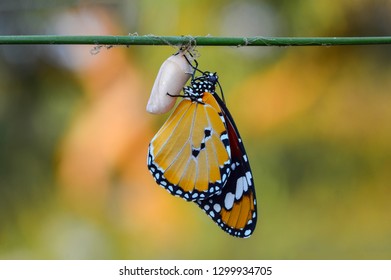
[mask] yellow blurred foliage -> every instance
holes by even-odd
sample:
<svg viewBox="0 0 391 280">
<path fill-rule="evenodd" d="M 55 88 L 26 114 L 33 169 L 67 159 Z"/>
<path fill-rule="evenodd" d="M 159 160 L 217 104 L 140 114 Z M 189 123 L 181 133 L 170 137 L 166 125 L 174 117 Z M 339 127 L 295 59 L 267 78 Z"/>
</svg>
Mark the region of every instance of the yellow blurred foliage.
<svg viewBox="0 0 391 280">
<path fill-rule="evenodd" d="M 161 63 L 175 51 L 175 47 L 131 46 L 50 46 L 41 49 L 21 52 L 11 49 L 1 52 L 0 113 L 0 148 L 4 155 L 1 161 L 1 184 L 0 243 L 0 258 L 129 259 L 367 259 L 391 258 L 389 213 L 391 152 L 390 67 L 389 46 L 282 48 L 268 52 L 255 48 L 198 47 L 200 69 L 218 72 L 229 108 L 241 133 L 252 167 L 258 197 L 260 217 L 256 231 L 250 239 L 243 240 L 232 237 L 221 231 L 197 206 L 170 195 L 155 183 L 146 166 L 148 143 L 168 115 L 158 117 L 147 114 L 145 108 L 153 82 Z M 389 30 L 388 3 L 383 10 L 370 1 L 302 2 L 208 1 L 193 2 L 172 1 L 171 5 L 154 1 L 127 1 L 110 5 L 84 3 L 71 8 L 63 7 L 50 10 L 51 20 L 42 19 L 49 31 L 57 34 L 124 35 L 135 32 L 158 35 L 230 35 L 230 16 L 253 29 L 242 31 L 301 35 L 333 36 L 357 34 L 366 27 L 375 33 Z M 253 26 L 253 20 L 238 12 L 249 10 L 267 12 L 264 26 Z M 28 67 L 21 63 L 27 63 L 26 53 L 32 62 Z M 377 12 L 370 18 L 365 9 Z M 80 95 L 69 97 L 78 88 Z"/>
</svg>

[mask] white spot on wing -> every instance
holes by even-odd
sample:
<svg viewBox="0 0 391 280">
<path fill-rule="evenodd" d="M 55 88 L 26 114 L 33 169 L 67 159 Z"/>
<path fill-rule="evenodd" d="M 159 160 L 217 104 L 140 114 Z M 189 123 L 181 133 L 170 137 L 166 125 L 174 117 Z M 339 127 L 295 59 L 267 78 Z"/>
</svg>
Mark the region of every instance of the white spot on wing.
<svg viewBox="0 0 391 280">
<path fill-rule="evenodd" d="M 243 193 L 243 191 L 247 191 L 248 187 L 248 185 L 245 177 L 243 176 L 239 178 L 238 178 L 236 182 L 236 189 L 235 196 L 236 200 L 238 200 L 242 197 Z"/>
<path fill-rule="evenodd" d="M 222 140 L 228 140 L 228 135 L 226 134 L 222 134 L 220 138 Z"/>
<path fill-rule="evenodd" d="M 217 202 L 213 207 L 214 211 L 216 211 L 218 214 L 221 210 L 221 207 Z"/>
<path fill-rule="evenodd" d="M 233 207 L 235 195 L 232 193 L 230 192 L 226 194 L 224 201 L 224 205 L 227 210 L 229 210 Z"/>
<path fill-rule="evenodd" d="M 251 181 L 252 177 L 252 175 L 250 171 L 247 171 L 246 174 L 247 181 L 248 185 L 252 186 L 250 185 L 252 185 Z"/>
<path fill-rule="evenodd" d="M 244 236 L 248 236 L 251 235 L 252 231 L 248 229 L 248 231 L 247 229 L 244 233 Z"/>
</svg>

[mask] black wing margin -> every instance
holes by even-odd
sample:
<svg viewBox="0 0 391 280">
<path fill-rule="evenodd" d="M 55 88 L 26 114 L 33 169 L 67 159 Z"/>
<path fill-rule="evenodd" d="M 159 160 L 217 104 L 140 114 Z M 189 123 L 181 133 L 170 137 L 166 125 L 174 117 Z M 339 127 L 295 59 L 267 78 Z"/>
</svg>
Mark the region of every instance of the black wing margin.
<svg viewBox="0 0 391 280">
<path fill-rule="evenodd" d="M 257 219 L 257 210 L 255 190 L 253 178 L 248 158 L 238 130 L 228 109 L 224 103 L 216 93 L 212 93 L 218 103 L 222 111 L 226 123 L 231 150 L 231 173 L 225 185 L 220 192 L 204 200 L 195 201 L 199 206 L 208 215 L 225 231 L 231 235 L 238 237 L 245 238 L 250 237 L 255 230 Z"/>
</svg>

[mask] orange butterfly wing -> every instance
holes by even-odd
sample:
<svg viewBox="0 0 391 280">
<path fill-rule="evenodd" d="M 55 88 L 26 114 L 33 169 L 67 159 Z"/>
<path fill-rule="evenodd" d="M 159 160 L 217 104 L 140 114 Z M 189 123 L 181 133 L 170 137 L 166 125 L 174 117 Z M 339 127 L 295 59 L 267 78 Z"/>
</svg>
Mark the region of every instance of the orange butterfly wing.
<svg viewBox="0 0 391 280">
<path fill-rule="evenodd" d="M 230 150 L 224 118 L 219 105 L 212 94 L 206 92 L 202 98 L 202 102 L 193 101 L 187 97 L 183 99 L 165 123 L 150 142 L 148 154 L 148 167 L 156 182 L 174 195 L 180 196 L 189 201 L 203 199 L 214 194 L 223 188 L 231 171 Z"/>
</svg>

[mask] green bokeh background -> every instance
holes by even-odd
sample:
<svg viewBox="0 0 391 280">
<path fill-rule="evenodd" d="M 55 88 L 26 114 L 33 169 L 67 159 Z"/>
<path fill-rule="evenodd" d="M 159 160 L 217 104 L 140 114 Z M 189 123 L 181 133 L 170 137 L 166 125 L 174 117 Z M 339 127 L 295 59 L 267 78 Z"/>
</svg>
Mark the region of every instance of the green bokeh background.
<svg viewBox="0 0 391 280">
<path fill-rule="evenodd" d="M 83 184 L 68 187 L 60 177 L 64 142 L 73 125 L 95 99 L 86 93 L 91 89 L 83 85 L 83 67 L 77 64 L 78 58 L 70 66 L 65 48 L 53 46 L 0 46 L 0 259 L 391 259 L 391 144 L 391 46 L 313 47 L 242 47 L 199 47 L 199 63 L 203 70 L 217 71 L 221 79 L 228 106 L 238 125 L 252 165 L 258 199 L 259 217 L 258 226 L 253 236 L 245 241 L 223 233 L 198 207 L 171 196 L 151 181 L 147 184 L 132 180 L 142 173 L 149 176 L 145 163 L 134 159 L 133 154 L 137 149 L 145 151 L 150 138 L 167 116 L 150 116 L 144 110 L 155 76 L 162 62 L 175 51 L 174 47 L 141 46 L 101 48 L 98 54 L 91 56 L 88 46 L 82 56 L 98 60 L 102 57 L 123 53 L 126 64 L 136 71 L 141 110 L 135 121 L 143 124 L 144 134 L 138 136 L 139 142 L 104 169 L 109 178 L 96 187 L 105 190 L 99 199 L 94 198 L 94 186 L 88 186 L 91 197 L 72 195 L 83 189 Z M 83 34 L 94 35 L 96 31 L 83 30 L 83 26 L 115 25 L 107 34 L 120 35 L 133 34 L 213 36 L 379 36 L 391 34 L 391 2 L 386 0 L 340 1 L 281 0 L 277 1 L 150 1 L 50 1 L 7 1 L 0 3 L 0 34 L 60 34 L 77 34 L 79 26 Z M 63 15 L 89 15 L 68 30 L 67 21 L 58 22 Z M 88 76 L 92 84 L 106 75 L 102 68 Z M 113 62 L 113 69 L 124 67 Z M 133 94 L 130 81 L 129 94 Z"/>
</svg>

